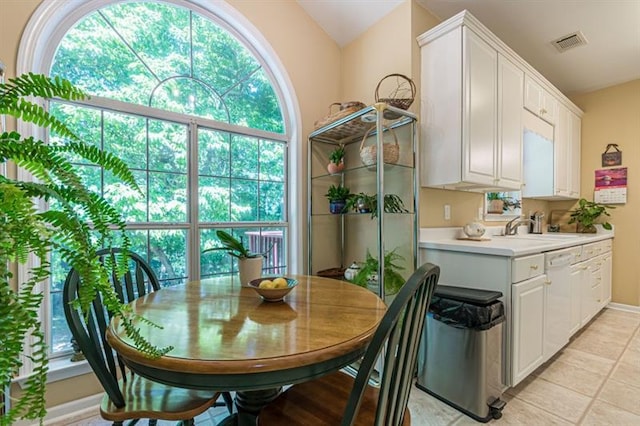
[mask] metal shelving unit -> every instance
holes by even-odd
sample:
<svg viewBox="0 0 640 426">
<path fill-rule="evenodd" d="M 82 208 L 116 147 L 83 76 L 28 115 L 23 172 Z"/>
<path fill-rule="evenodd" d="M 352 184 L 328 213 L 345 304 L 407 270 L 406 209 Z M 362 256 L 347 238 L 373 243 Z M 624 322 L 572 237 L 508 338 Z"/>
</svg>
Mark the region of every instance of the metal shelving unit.
<svg viewBox="0 0 640 426">
<path fill-rule="evenodd" d="M 385 254 L 393 250 L 403 258 L 400 273 L 406 280 L 417 266 L 418 222 L 418 183 L 416 141 L 417 118 L 411 113 L 383 103 L 377 103 L 314 131 L 309 135 L 308 164 L 308 210 L 309 274 L 317 274 L 320 270 L 340 267 L 346 269 L 353 261 L 364 262 L 367 252 L 378 259 L 378 281 L 375 290 L 379 295 L 383 294 L 385 279 Z M 325 193 L 331 184 L 341 184 L 350 189 L 351 193 L 365 193 L 377 196 L 377 212 L 383 212 L 374 217 L 369 213 L 350 212 L 339 214 L 330 214 Z M 330 152 L 341 144 L 345 149 L 345 170 L 338 174 L 329 174 L 326 169 Z M 397 162 L 379 167 L 383 162 L 383 143 L 393 143 L 393 132 L 399 146 L 399 157 Z M 384 195 L 399 195 L 408 213 L 384 213 Z M 361 145 L 377 144 L 377 162 L 372 166 L 363 165 L 360 156 Z M 393 119 L 385 119 L 391 115 Z"/>
</svg>

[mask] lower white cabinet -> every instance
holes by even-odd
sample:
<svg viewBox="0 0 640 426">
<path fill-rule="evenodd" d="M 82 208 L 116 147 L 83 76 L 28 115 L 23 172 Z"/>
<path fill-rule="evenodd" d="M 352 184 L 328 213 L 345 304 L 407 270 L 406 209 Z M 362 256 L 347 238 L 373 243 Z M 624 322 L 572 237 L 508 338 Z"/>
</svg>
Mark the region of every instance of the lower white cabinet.
<svg viewBox="0 0 640 426">
<path fill-rule="evenodd" d="M 611 290 L 612 286 L 612 252 L 610 251 L 604 254 L 603 257 L 601 269 L 602 283 L 602 296 L 600 305 L 600 309 L 604 308 L 611 300 L 612 292 Z"/>
<path fill-rule="evenodd" d="M 501 256 L 475 252 L 456 251 L 433 248 L 420 249 L 420 263 L 431 262 L 440 266 L 441 270 L 439 284 L 498 291 L 502 291 L 507 320 L 504 325 L 503 344 L 504 385 L 514 387 L 552 355 L 545 351 L 545 340 L 554 338 L 548 327 L 553 327 L 553 323 L 548 321 L 557 295 L 552 292 L 553 284 L 545 272 L 544 253 L 539 253 L 517 257 Z M 576 243 L 574 257 L 580 262 L 571 266 L 568 282 L 570 299 L 565 305 L 570 314 L 564 317 L 569 323 L 570 336 L 574 334 L 611 300 L 611 239 L 581 245 Z"/>
<path fill-rule="evenodd" d="M 512 307 L 513 311 L 512 322 L 513 326 L 512 369 L 512 386 L 515 386 L 544 362 L 545 299 L 545 283 L 547 279 L 546 275 L 541 275 L 537 277 L 512 285 Z"/>
<path fill-rule="evenodd" d="M 584 326 L 603 308 L 611 301 L 612 269 L 612 262 L 611 239 L 605 241 L 583 245 L 581 262 L 572 266 L 572 278 L 571 285 L 572 291 L 571 326 L 572 334 L 580 328 Z M 576 317 L 579 317 L 579 324 L 576 329 Z"/>
<path fill-rule="evenodd" d="M 582 326 L 582 314 L 581 310 L 582 304 L 582 290 L 583 286 L 586 286 L 586 273 L 587 269 L 586 262 L 582 262 L 582 263 L 571 265 L 570 270 L 571 303 L 570 314 L 570 330 L 569 335 L 571 336 L 577 332 Z"/>
</svg>

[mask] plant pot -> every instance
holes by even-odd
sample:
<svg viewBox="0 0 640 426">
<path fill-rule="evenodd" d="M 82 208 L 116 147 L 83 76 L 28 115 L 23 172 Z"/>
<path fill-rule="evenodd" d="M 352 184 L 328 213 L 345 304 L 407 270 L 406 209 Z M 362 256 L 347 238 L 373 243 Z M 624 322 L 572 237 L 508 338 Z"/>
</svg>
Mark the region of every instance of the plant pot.
<svg viewBox="0 0 640 426">
<path fill-rule="evenodd" d="M 356 204 L 356 207 L 359 213 L 370 213 L 371 211 L 371 209 L 369 205 L 365 200 L 359 199 Z"/>
<path fill-rule="evenodd" d="M 254 279 L 260 278 L 262 276 L 263 256 L 259 256 L 254 258 L 246 258 L 238 259 L 238 265 L 240 282 L 242 287 L 247 287 L 249 282 Z"/>
<path fill-rule="evenodd" d="M 346 205 L 346 200 L 331 200 L 329 204 L 329 207 L 330 213 L 335 214 L 339 214 L 343 213 L 343 211 Z"/>
<path fill-rule="evenodd" d="M 596 233 L 597 231 L 595 226 L 594 225 L 590 225 L 586 226 L 580 223 L 576 223 L 576 232 L 579 233 Z"/>
<path fill-rule="evenodd" d="M 487 209 L 487 213 L 494 214 L 503 214 L 504 206 L 504 201 L 502 200 L 490 200 Z"/>
<path fill-rule="evenodd" d="M 344 161 L 339 162 L 338 164 L 331 162 L 328 164 L 327 169 L 330 174 L 335 174 L 340 173 L 344 170 L 345 164 L 344 166 Z"/>
</svg>

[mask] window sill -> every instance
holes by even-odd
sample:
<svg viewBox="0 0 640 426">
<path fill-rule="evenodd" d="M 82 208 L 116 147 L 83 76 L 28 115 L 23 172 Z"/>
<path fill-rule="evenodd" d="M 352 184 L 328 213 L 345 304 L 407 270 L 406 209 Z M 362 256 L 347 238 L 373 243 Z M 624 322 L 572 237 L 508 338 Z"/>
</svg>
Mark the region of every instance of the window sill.
<svg viewBox="0 0 640 426">
<path fill-rule="evenodd" d="M 495 214 L 485 213 L 484 217 L 484 221 L 493 222 L 497 222 L 499 221 L 504 222 L 509 221 L 515 218 L 520 217 L 520 214 L 515 213 L 511 213 Z"/>
<path fill-rule="evenodd" d="M 68 359 L 57 359 L 49 362 L 47 377 L 47 383 L 51 383 L 71 378 L 93 372 L 87 360 L 75 362 L 72 362 Z M 21 376 L 14 379 L 14 382 L 18 383 L 21 388 L 23 388 L 29 376 Z"/>
</svg>

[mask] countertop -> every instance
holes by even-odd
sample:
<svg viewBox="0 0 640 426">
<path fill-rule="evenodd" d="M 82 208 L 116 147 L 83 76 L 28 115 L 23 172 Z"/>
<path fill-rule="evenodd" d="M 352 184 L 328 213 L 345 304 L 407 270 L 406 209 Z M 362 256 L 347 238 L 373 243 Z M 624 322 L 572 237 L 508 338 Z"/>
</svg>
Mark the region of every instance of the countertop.
<svg viewBox="0 0 640 426">
<path fill-rule="evenodd" d="M 503 227 L 489 227 L 484 235 L 485 239 L 479 241 L 463 239 L 464 235 L 461 228 L 421 228 L 420 233 L 419 248 L 484 254 L 489 255 L 513 257 L 539 253 L 605 240 L 614 237 L 614 230 L 608 231 L 600 227 L 596 234 L 558 233 L 528 234 L 525 227 L 519 230 L 519 234 L 512 236 L 503 236 L 499 234 Z"/>
</svg>

